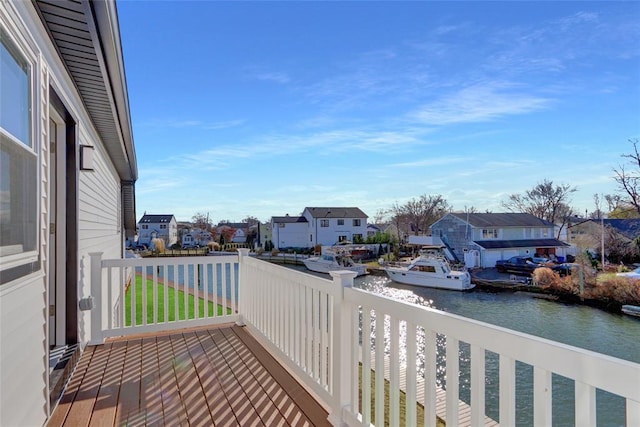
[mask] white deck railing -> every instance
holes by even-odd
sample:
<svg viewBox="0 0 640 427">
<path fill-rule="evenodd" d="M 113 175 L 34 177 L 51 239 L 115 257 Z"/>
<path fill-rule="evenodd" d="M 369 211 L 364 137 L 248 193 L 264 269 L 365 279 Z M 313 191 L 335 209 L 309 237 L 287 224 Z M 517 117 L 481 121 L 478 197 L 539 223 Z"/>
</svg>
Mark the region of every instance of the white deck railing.
<svg viewBox="0 0 640 427">
<path fill-rule="evenodd" d="M 93 253 L 91 257 L 92 269 L 91 284 L 94 307 L 92 311 L 92 343 L 99 343 L 108 337 L 181 328 L 193 326 L 233 322 L 237 320 L 238 256 L 170 257 L 102 260 L 100 253 Z"/>
<path fill-rule="evenodd" d="M 442 398 L 447 426 L 486 424 L 486 383 L 496 381 L 499 385 L 497 421 L 506 426 L 516 425 L 516 377 L 523 363 L 531 367 L 533 380 L 530 422 L 534 425 L 552 425 L 555 376 L 570 378 L 575 405 L 574 424 L 581 426 L 595 426 L 597 414 L 596 390 L 602 390 L 620 397 L 624 403 L 623 416 L 627 426 L 640 426 L 640 365 L 416 305 L 398 301 L 352 288 L 354 272 L 334 272 L 332 281 L 251 258 L 242 249 L 240 256 L 164 259 L 102 260 L 94 255 L 92 266 L 92 293 L 97 300 L 92 317 L 92 331 L 101 341 L 103 337 L 193 325 L 236 321 L 246 324 L 265 346 L 296 374 L 301 381 L 331 408 L 330 421 L 335 425 L 371 425 L 374 417 L 378 426 L 386 414 L 389 425 L 398 425 L 402 415 L 408 425 L 417 425 L 416 407 L 422 406 L 426 415 L 424 425 L 435 426 Z M 125 298 L 128 277 L 138 277 L 150 287 L 134 288 L 132 284 L 128 292 L 163 289 L 163 297 L 176 288 L 182 290 L 181 299 L 190 292 L 197 302 L 183 302 L 194 306 L 194 316 L 177 319 L 169 316 L 167 300 L 151 313 L 143 312 L 140 322 L 126 322 L 139 316 L 128 300 L 135 300 L 134 294 Z M 223 308 L 201 316 L 195 307 L 212 301 Z M 462 397 L 469 404 L 470 420 L 459 419 Z M 199 277 L 202 284 L 211 284 L 215 289 L 189 285 L 194 281 L 183 277 Z M 376 402 L 389 401 L 388 414 L 380 404 L 371 405 L 372 393 Z M 405 408 L 400 405 L 400 394 L 407 396 Z M 171 270 L 179 279 L 167 277 Z M 127 317 L 123 307 L 132 312 Z"/>
</svg>

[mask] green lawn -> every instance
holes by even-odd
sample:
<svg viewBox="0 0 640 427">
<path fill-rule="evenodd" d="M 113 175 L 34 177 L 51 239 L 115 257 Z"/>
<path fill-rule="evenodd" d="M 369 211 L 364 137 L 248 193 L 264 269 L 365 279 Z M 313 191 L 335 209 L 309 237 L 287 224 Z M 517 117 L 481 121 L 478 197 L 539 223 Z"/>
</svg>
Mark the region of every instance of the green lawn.
<svg viewBox="0 0 640 427">
<path fill-rule="evenodd" d="M 175 305 L 177 300 L 178 308 L 178 320 L 185 320 L 185 312 L 187 311 L 185 307 L 184 292 L 168 286 L 168 321 L 175 321 Z M 142 278 L 137 275 L 135 284 L 136 304 L 136 325 L 143 325 L 142 319 L 143 313 L 142 307 L 143 303 L 143 291 Z M 146 285 L 146 293 L 147 323 L 153 323 L 154 319 L 153 306 L 154 291 L 153 290 L 153 280 L 148 279 Z M 161 323 L 165 321 L 164 316 L 165 289 L 164 285 L 158 284 L 157 291 L 157 322 Z M 130 286 L 125 295 L 125 322 L 126 326 L 131 326 L 131 298 L 132 290 Z M 194 296 L 189 294 L 187 299 L 188 319 L 194 319 Z M 204 317 L 205 313 L 205 306 L 203 298 L 198 298 L 198 313 L 200 318 Z M 209 300 L 207 310 L 208 316 L 213 316 L 215 307 L 214 303 Z M 217 315 L 220 316 L 224 314 L 225 307 L 217 304 Z M 231 309 L 227 308 L 225 314 L 231 314 Z"/>
</svg>

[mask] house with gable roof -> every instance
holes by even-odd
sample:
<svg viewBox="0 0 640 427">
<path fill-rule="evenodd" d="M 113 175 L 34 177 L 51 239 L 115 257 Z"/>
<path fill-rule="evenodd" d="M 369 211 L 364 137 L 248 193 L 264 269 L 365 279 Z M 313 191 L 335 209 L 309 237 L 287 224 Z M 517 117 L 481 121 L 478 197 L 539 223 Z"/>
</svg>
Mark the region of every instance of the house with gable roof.
<svg viewBox="0 0 640 427">
<path fill-rule="evenodd" d="M 178 229 L 177 222 L 174 215 L 170 214 L 158 214 L 154 215 L 145 213 L 138 223 L 138 234 L 139 232 L 138 242 L 145 245 L 150 246 L 151 242 L 154 238 L 160 238 L 164 240 L 167 247 L 168 247 L 178 242 Z"/>
<path fill-rule="evenodd" d="M 320 245 L 330 246 L 340 242 L 348 241 L 352 242 L 367 238 L 367 215 L 357 207 L 306 207 L 300 216 L 272 217 L 271 222 L 272 226 L 273 242 L 276 248 L 285 248 L 294 247 L 310 248 Z"/>
<path fill-rule="evenodd" d="M 536 255 L 545 256 L 555 255 L 560 258 L 570 254 L 575 256 L 575 249 L 565 242 L 561 241 L 554 237 L 554 224 L 527 213 L 449 213 L 431 225 L 432 236 L 440 238 L 443 243 L 459 260 L 463 260 L 469 265 L 485 267 L 494 267 L 497 260 L 504 259 L 520 255 L 532 257 Z M 470 262 L 469 257 L 475 258 Z"/>
<path fill-rule="evenodd" d="M 271 225 L 272 241 L 275 248 L 280 249 L 293 247 L 298 248 L 308 248 L 313 247 L 312 240 L 308 237 L 309 229 L 309 223 L 306 217 L 302 216 L 289 216 L 288 214 L 284 216 L 275 216 L 271 218 Z"/>
<path fill-rule="evenodd" d="M 587 249 L 594 253 L 600 253 L 601 249 L 603 232 L 606 239 L 613 235 L 618 239 L 625 244 L 631 244 L 640 237 L 640 218 L 625 218 L 621 219 L 586 219 L 569 227 L 568 234 L 571 243 L 582 249 Z"/>
</svg>

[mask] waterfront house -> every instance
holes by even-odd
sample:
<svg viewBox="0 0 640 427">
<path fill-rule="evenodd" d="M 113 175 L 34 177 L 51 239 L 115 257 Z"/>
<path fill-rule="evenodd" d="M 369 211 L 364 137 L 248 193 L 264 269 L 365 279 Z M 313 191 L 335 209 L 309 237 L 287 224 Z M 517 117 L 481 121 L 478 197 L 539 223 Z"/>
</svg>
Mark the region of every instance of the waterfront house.
<svg viewBox="0 0 640 427">
<path fill-rule="evenodd" d="M 177 222 L 174 215 L 170 214 L 147 214 L 145 213 L 138 223 L 138 243 L 151 247 L 151 243 L 153 239 L 158 238 L 164 240 L 166 247 L 170 247 L 178 242 L 178 229 Z"/>
<path fill-rule="evenodd" d="M 272 226 L 271 222 L 266 222 L 264 223 L 259 223 L 258 228 L 258 234 L 257 245 L 265 249 L 267 242 L 272 242 L 273 240 L 272 230 Z"/>
<path fill-rule="evenodd" d="M 198 228 L 195 228 L 184 234 L 183 233 L 181 245 L 183 248 L 187 248 L 199 246 L 206 246 L 213 241 L 213 236 L 209 231 Z"/>
<path fill-rule="evenodd" d="M 257 235 L 257 226 L 254 227 L 247 222 L 239 222 L 235 223 L 231 222 L 220 222 L 216 228 L 218 235 L 223 236 L 226 243 L 246 243 L 249 235 L 250 237 L 252 230 L 256 229 L 254 230 Z"/>
<path fill-rule="evenodd" d="M 58 356 L 71 359 L 91 338 L 90 296 L 89 253 L 99 252 L 112 259 L 124 258 L 125 238 L 134 236 L 136 229 L 134 186 L 138 176 L 115 3 L 111 1 L 0 1 L 0 191 L 0 426 L 37 426 L 46 422 L 72 366 L 58 363 Z"/>
<path fill-rule="evenodd" d="M 272 241 L 276 249 L 295 248 L 307 248 L 312 247 L 312 239 L 308 238 L 309 227 L 309 223 L 306 217 L 302 216 L 289 216 L 288 214 L 284 216 L 275 216 L 271 218 Z"/>
<path fill-rule="evenodd" d="M 276 248 L 310 248 L 320 245 L 330 246 L 345 241 L 355 242 L 364 240 L 367 235 L 367 215 L 357 207 L 306 207 L 301 215 L 297 216 L 272 217 L 271 223 L 274 243 Z"/>
<path fill-rule="evenodd" d="M 564 257 L 569 254 L 575 255 L 574 249 L 569 244 L 554 238 L 554 224 L 526 213 L 449 213 L 430 226 L 432 236 L 439 238 L 460 261 L 464 261 L 469 265 L 485 267 L 494 267 L 497 260 L 506 259 L 518 255 L 530 256 L 541 255 Z"/>
<path fill-rule="evenodd" d="M 376 235 L 377 234 L 382 232 L 380 227 L 378 225 L 372 224 L 367 224 L 367 232 L 366 236 L 368 237 L 372 237 Z"/>
<path fill-rule="evenodd" d="M 610 246 L 613 241 L 617 242 L 614 246 L 616 254 L 613 256 L 625 258 L 621 254 L 636 252 L 626 250 L 631 245 L 635 245 L 637 240 L 640 236 L 640 218 L 606 219 L 586 219 L 569 227 L 568 235 L 571 243 L 576 245 L 581 250 L 588 250 L 593 254 L 600 254 L 603 238 Z"/>
</svg>

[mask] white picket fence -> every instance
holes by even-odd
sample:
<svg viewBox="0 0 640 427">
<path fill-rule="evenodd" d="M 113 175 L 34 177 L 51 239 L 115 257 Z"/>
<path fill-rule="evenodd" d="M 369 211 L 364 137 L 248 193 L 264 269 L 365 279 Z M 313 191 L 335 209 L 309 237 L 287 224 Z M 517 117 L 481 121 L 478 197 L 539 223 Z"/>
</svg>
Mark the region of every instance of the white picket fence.
<svg viewBox="0 0 640 427">
<path fill-rule="evenodd" d="M 246 250 L 240 250 L 240 256 L 103 260 L 95 253 L 92 259 L 92 293 L 96 301 L 92 316 L 92 341 L 99 342 L 109 336 L 235 321 L 246 325 L 277 358 L 293 372 L 304 385 L 330 406 L 330 421 L 335 425 L 371 425 L 374 417 L 378 426 L 386 414 L 390 425 L 399 425 L 402 416 L 408 425 L 417 425 L 416 407 L 423 406 L 425 415 L 424 426 L 436 426 L 436 413 L 446 420 L 447 426 L 492 424 L 486 416 L 485 385 L 489 379 L 487 358 L 497 355 L 499 366 L 499 413 L 496 421 L 505 426 L 516 425 L 516 363 L 524 363 L 533 368 L 533 425 L 552 425 L 553 375 L 572 379 L 575 399 L 575 426 L 596 426 L 596 390 L 602 390 L 624 398 L 626 426 L 640 426 L 640 365 L 431 309 L 391 299 L 353 288 L 354 272 L 332 272 L 332 281 L 248 257 Z M 130 298 L 135 301 L 133 290 L 144 293 L 141 300 L 165 301 L 147 312 L 137 313 L 134 305 L 124 303 L 130 277 Z M 182 315 L 168 297 L 171 288 L 181 290 L 182 306 L 192 306 L 193 316 Z M 461 398 L 465 392 L 469 411 L 468 417 L 460 414 Z M 388 414 L 380 404 L 371 405 L 372 393 L 376 402 L 389 401 Z M 218 309 L 200 312 L 198 308 L 210 303 Z M 138 288 L 132 286 L 136 277 L 149 286 Z M 406 395 L 406 406 L 400 407 L 401 394 Z M 384 388 L 383 376 L 388 382 L 388 389 Z"/>
</svg>

